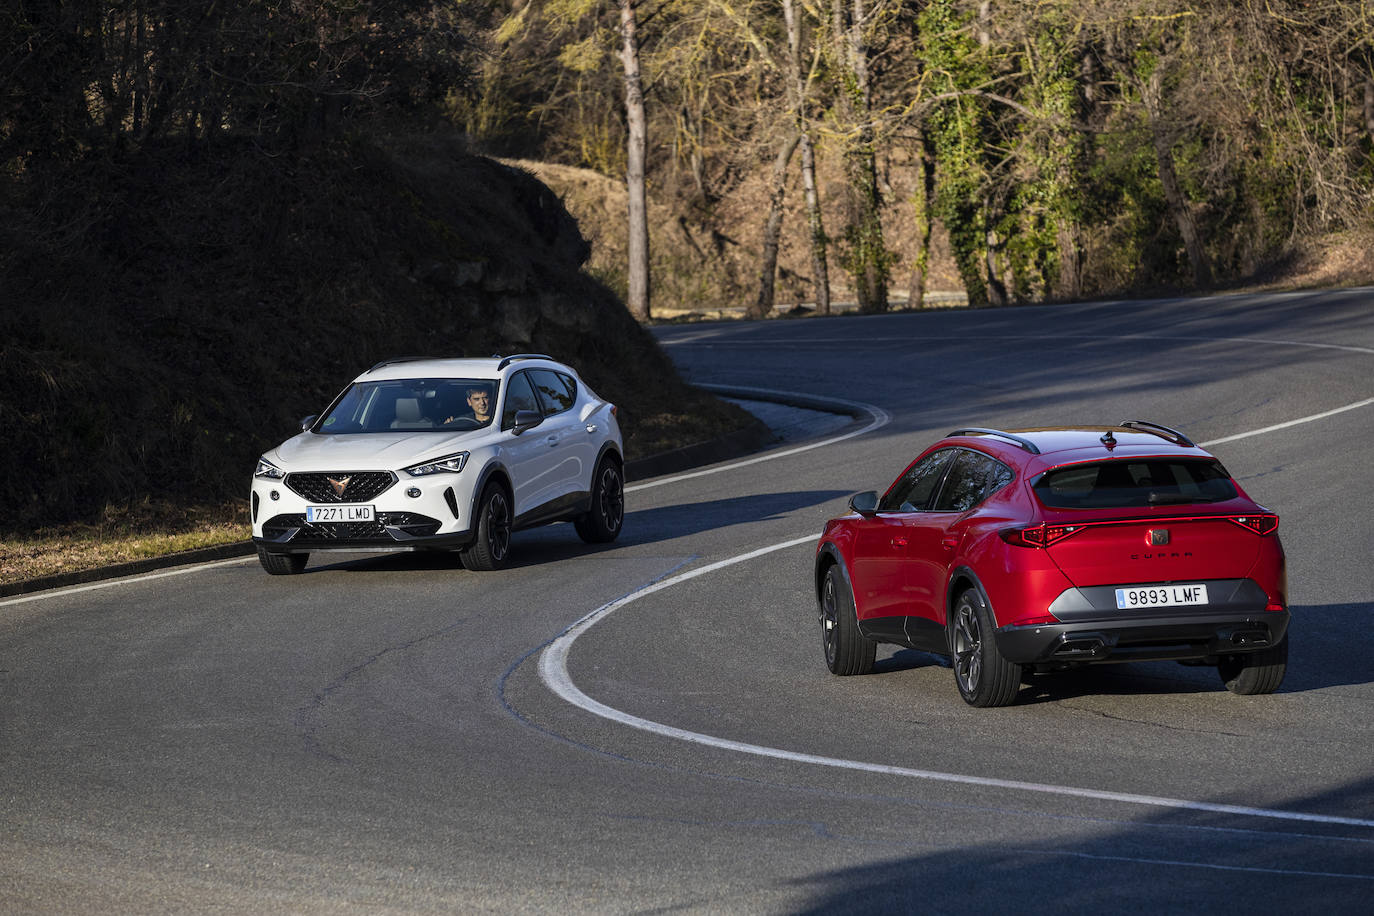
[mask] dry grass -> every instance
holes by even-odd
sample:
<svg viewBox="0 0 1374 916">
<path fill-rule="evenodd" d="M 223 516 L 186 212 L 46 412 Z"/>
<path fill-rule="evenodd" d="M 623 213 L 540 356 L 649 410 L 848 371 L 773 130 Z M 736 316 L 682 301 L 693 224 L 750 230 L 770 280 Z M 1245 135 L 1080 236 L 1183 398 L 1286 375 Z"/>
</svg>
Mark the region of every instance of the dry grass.
<svg viewBox="0 0 1374 916">
<path fill-rule="evenodd" d="M 67 525 L 39 530 L 29 537 L 0 539 L 0 586 L 109 566 L 130 561 L 165 556 L 191 550 L 246 541 L 251 533 L 246 504 L 237 503 L 223 506 L 182 509 L 144 505 L 124 510 L 108 509 L 99 523 Z"/>
</svg>

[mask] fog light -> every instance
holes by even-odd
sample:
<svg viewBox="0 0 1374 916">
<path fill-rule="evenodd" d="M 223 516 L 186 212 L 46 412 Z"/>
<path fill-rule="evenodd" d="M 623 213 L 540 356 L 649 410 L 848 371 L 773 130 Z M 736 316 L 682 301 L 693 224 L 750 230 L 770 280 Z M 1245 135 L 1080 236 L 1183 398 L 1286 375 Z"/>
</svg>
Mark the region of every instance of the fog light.
<svg viewBox="0 0 1374 916">
<path fill-rule="evenodd" d="M 275 490 L 270 491 L 270 500 L 276 501 L 280 499 L 280 495 L 279 492 Z"/>
<path fill-rule="evenodd" d="M 406 490 L 406 496 L 413 498 L 419 498 L 421 495 L 421 490 L 416 487 L 411 487 Z"/>
</svg>

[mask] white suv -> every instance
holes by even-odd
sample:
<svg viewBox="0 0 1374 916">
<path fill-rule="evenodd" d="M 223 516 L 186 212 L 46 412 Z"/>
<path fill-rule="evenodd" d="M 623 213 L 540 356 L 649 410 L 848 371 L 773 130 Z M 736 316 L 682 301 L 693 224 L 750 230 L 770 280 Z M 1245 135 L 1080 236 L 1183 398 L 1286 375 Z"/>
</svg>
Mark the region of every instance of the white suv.
<svg viewBox="0 0 1374 916">
<path fill-rule="evenodd" d="M 586 542 L 608 542 L 618 537 L 623 521 L 623 453 L 615 406 L 599 398 L 571 368 L 542 355 L 524 354 L 480 359 L 398 359 L 382 362 L 358 376 L 320 416 L 303 419 L 302 432 L 260 457 L 254 475 L 251 498 L 253 537 L 262 566 L 273 575 L 301 573 L 311 551 L 459 550 L 463 565 L 475 571 L 503 567 L 509 556 L 512 530 L 569 519 Z"/>
</svg>

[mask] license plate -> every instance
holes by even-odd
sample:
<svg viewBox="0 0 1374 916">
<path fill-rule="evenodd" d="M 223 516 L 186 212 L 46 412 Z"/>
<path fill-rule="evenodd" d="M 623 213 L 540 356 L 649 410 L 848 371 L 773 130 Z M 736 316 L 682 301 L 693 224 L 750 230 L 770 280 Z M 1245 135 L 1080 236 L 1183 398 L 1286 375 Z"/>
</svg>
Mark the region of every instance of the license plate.
<svg viewBox="0 0 1374 916">
<path fill-rule="evenodd" d="M 374 509 L 373 505 L 349 504 L 318 506 L 310 505 L 306 507 L 306 520 L 311 523 L 320 522 L 369 522 L 374 520 Z"/>
<path fill-rule="evenodd" d="M 1190 605 L 1204 605 L 1208 603 L 1206 584 L 1186 584 L 1184 585 L 1165 585 L 1136 588 L 1121 588 L 1115 590 L 1116 600 L 1119 609 Z"/>
</svg>

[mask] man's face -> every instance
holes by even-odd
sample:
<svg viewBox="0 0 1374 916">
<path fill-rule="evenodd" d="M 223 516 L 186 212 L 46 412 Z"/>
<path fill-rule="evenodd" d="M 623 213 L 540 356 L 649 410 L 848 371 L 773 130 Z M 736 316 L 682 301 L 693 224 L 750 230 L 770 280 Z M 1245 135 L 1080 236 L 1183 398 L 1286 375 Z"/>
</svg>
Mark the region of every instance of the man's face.
<svg viewBox="0 0 1374 916">
<path fill-rule="evenodd" d="M 484 390 L 475 390 L 468 394 L 467 401 L 476 416 L 481 417 L 487 416 L 489 412 L 489 393 Z"/>
</svg>

